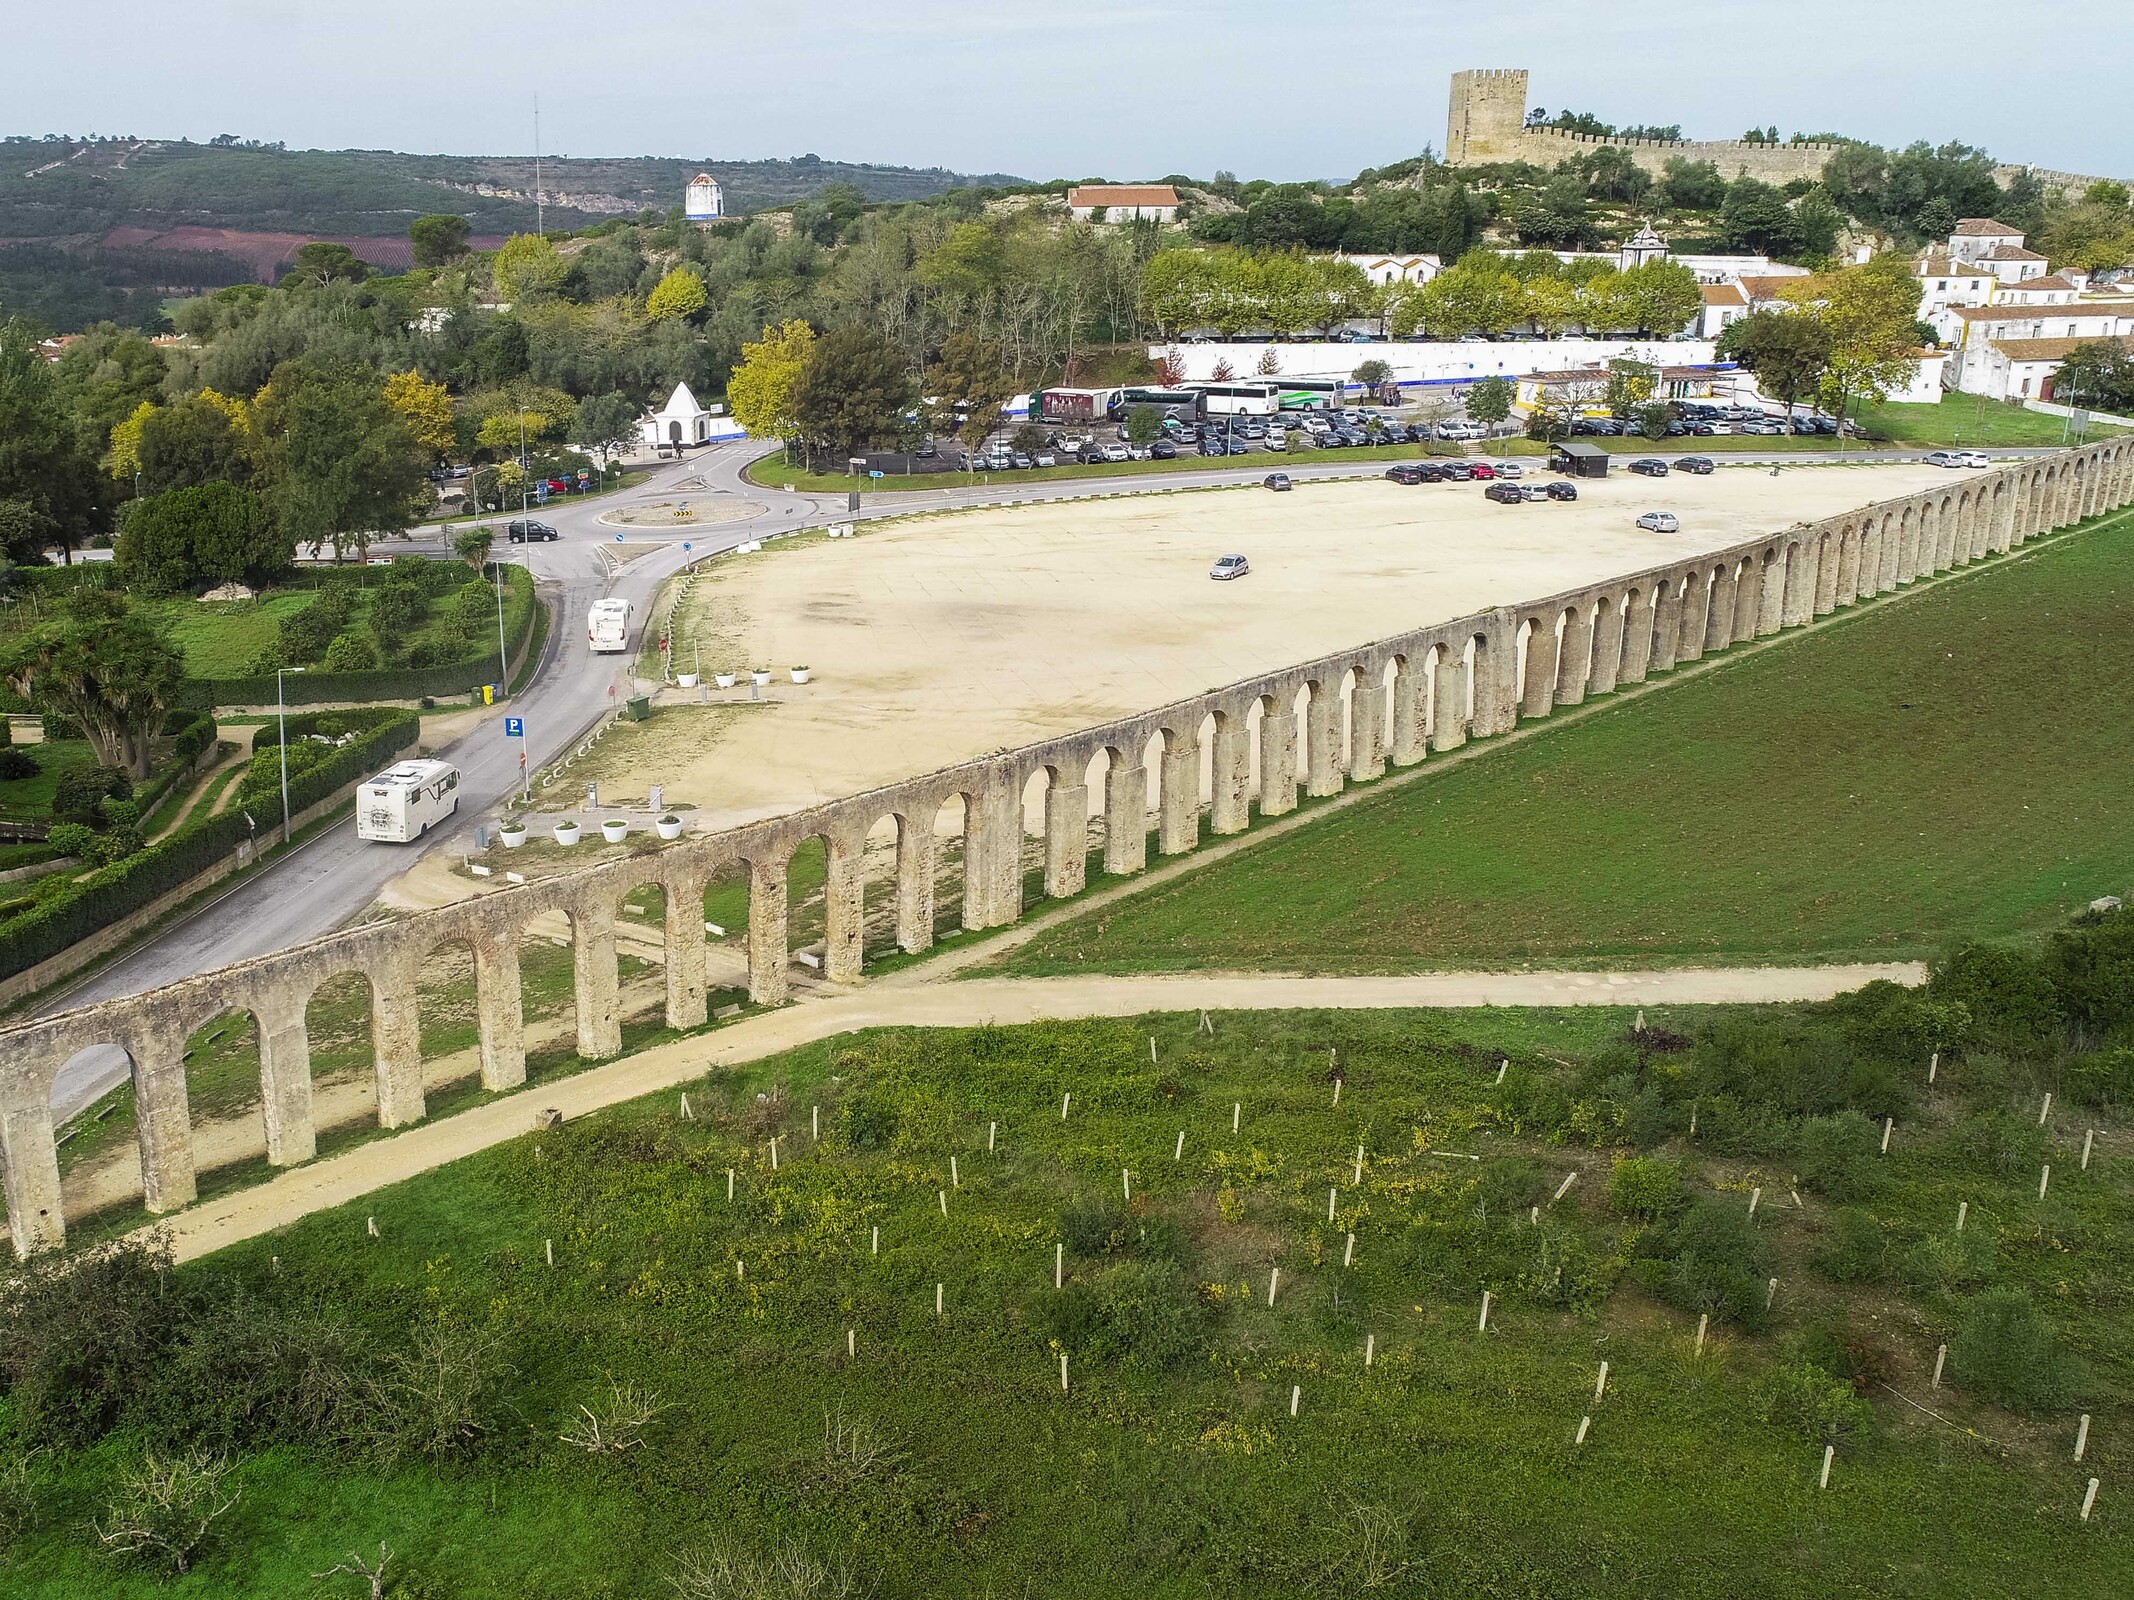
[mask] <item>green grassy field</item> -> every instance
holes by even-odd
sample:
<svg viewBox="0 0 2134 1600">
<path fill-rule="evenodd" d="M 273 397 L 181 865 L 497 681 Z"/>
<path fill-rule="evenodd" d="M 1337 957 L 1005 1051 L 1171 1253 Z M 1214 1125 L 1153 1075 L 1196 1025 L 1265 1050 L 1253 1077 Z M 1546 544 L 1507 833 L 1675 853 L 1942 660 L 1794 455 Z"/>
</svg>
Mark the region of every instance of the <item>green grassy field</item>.
<svg viewBox="0 0 2134 1600">
<path fill-rule="evenodd" d="M 1861 406 L 1857 419 L 1870 438 L 1900 442 L 1952 446 L 2032 446 L 2057 447 L 2071 440 L 2065 419 L 1976 395 L 1950 394 L 1937 404 L 1896 402 Z M 2122 430 L 2092 424 L 2087 436 L 2091 441 L 2114 436 Z"/>
<path fill-rule="evenodd" d="M 2026 1129 L 2041 1079 L 1985 1052 L 1946 1059 L 1937 1086 L 1860 1072 L 1838 1098 L 1900 1118 L 1890 1158 L 1866 1150 L 1814 1166 L 1803 1110 L 1834 1103 L 1730 1078 L 1726 1051 L 1665 1032 L 1781 1020 L 1653 1012 L 1636 1042 L 1623 1012 L 1219 1015 L 1005 1029 L 850 1036 L 692 1086 L 693 1122 L 670 1093 L 519 1140 L 183 1270 L 132 1310 L 120 1364 L 21 1381 L 0 1410 L 0 1473 L 38 1440 L 0 1525 L 1 1587 L 25 1600 L 362 1593 L 308 1576 L 386 1542 L 391 1596 L 1243 1595 L 1884 1597 L 2125 1594 L 2134 1572 L 2122 1480 L 2134 1327 L 2123 1314 L 2134 1203 L 2121 1162 L 2059 1167 L 2050 1204 L 2030 1196 L 2036 1162 L 2092 1114 Z M 221 1451 L 238 1495 L 182 1579 L 100 1553 L 94 1532 L 143 1449 Z M 1968 1296 L 1988 1283 L 2040 1303 L 2088 1372 L 2028 1417 L 1988 1404 L 1971 1377 Z M 1868 1040 L 1913 1002 L 1816 1020 L 1828 1042 Z M 86 1373 L 104 1374 L 102 1422 L 52 1407 Z M 1637 1188 L 1609 1174 L 1629 1141 L 1671 1157 Z M 1725 1259 L 1709 1344 L 1696 1349 L 1698 1293 Z M 2086 1463 L 2068 1460 L 2076 1406 L 2095 1414 Z M 690 1558 L 726 1572 L 727 1586 L 678 1587 Z M 11 1348 L 44 1374 L 50 1324 Z M 1946 1244 L 1956 1197 L 1969 1201 L 1968 1249 Z M 1942 1389 L 1929 1387 L 1935 1345 L 1962 1352 Z M 2109 1486 L 2088 1526 L 2077 1512 L 2090 1473 Z M 1830 1488 L 1817 1490 L 1825 1437 L 1840 1443 Z M 759 1583 L 745 1569 L 776 1555 L 793 1571 Z M 815 1563 L 853 1586 L 795 1580 Z M 61 1344 L 109 1325 L 62 1321 Z M 590 1417 L 622 1448 L 587 1448 Z M 1817 1407 L 1794 1403 L 1809 1360 Z"/>
<path fill-rule="evenodd" d="M 23 752 L 39 765 L 39 771 L 26 777 L 0 781 L 0 817 L 20 822 L 50 822 L 51 806 L 61 777 L 70 770 L 97 765 L 94 749 L 83 738 L 23 745 Z"/>
<path fill-rule="evenodd" d="M 1046 932 L 1004 960 L 1015 973 L 1216 968 L 1363 972 L 1480 965 L 1613 965 L 1715 960 L 1919 957 L 1960 938 L 2038 929 L 2098 896 L 2134 889 L 2134 724 L 2125 715 L 2134 632 L 2134 517 L 2124 515 L 1916 594 L 1873 603 L 1860 615 L 1505 747 Z"/>
</svg>

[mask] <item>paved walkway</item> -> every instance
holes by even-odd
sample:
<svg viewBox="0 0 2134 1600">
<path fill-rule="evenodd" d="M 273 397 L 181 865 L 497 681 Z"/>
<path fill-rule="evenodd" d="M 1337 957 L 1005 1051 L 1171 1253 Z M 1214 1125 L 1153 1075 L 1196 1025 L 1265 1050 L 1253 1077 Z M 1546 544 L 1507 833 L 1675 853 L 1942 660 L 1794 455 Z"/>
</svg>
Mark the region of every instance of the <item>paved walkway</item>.
<svg viewBox="0 0 2134 1600">
<path fill-rule="evenodd" d="M 855 1030 L 879 1027 L 944 1027 L 1138 1015 L 1151 1012 L 1761 1003 L 1826 999 L 1880 978 L 1915 986 L 1927 977 L 1919 963 L 1783 968 L 1701 968 L 1612 972 L 1440 973 L 1390 977 L 1274 977 L 1248 974 L 978 980 L 913 989 L 869 988 L 751 1017 L 708 1034 L 668 1043 L 282 1173 L 267 1183 L 208 1200 L 160 1223 L 180 1261 L 196 1258 L 362 1196 L 528 1132 L 538 1111 L 552 1107 L 569 1119 L 696 1080 L 712 1068 L 737 1065 Z"/>
</svg>

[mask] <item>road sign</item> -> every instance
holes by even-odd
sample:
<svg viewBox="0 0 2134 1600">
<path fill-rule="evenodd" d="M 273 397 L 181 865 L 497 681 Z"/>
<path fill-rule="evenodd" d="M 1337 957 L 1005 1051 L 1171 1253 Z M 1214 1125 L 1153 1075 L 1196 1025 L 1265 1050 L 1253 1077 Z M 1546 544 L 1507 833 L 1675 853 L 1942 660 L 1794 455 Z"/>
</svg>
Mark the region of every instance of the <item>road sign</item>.
<svg viewBox="0 0 2134 1600">
<path fill-rule="evenodd" d="M 885 476 L 884 472 L 880 470 L 870 470 L 868 475 L 870 479 L 880 479 Z"/>
<path fill-rule="evenodd" d="M 693 546 L 692 542 L 688 541 L 684 541 L 682 548 L 686 553 L 692 550 Z"/>
<path fill-rule="evenodd" d="M 624 535 L 618 532 L 614 537 L 614 542 L 624 542 Z"/>
<path fill-rule="evenodd" d="M 523 718 L 513 716 L 505 718 L 505 732 L 507 737 L 518 738 L 524 738 L 524 729 Z"/>
</svg>

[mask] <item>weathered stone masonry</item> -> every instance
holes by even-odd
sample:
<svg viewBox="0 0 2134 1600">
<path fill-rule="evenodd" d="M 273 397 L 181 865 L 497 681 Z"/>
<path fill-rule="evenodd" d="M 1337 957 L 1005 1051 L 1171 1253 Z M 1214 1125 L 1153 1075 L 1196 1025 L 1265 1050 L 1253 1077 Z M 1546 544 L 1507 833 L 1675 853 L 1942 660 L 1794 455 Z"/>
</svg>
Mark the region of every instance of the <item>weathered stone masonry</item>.
<svg viewBox="0 0 2134 1600">
<path fill-rule="evenodd" d="M 598 1060 L 620 1052 L 615 916 L 633 891 L 655 884 L 665 896 L 665 1021 L 682 1029 L 707 1020 L 702 894 L 715 875 L 741 869 L 750 881 L 749 990 L 755 1002 L 776 1005 L 788 995 L 787 864 L 801 842 L 821 837 L 827 850 L 825 976 L 849 984 L 863 973 L 864 841 L 881 823 L 895 826 L 895 937 L 907 952 L 933 942 L 937 814 L 953 799 L 963 803 L 963 926 L 978 930 L 1017 921 L 1024 909 L 1023 799 L 1041 773 L 1045 783 L 1042 896 L 1069 897 L 1085 884 L 1088 773 L 1102 757 L 1106 871 L 1136 873 L 1148 864 L 1149 750 L 1160 740 L 1155 799 L 1157 851 L 1181 855 L 1199 844 L 1203 746 L 1209 751 L 1209 824 L 1219 836 L 1295 808 L 1300 764 L 1308 794 L 1325 796 L 1571 704 L 1907 584 L 2134 500 L 2134 441 L 2115 441 L 1949 481 L 1947 486 L 1534 602 L 1491 610 L 1322 658 L 1145 713 L 794 813 L 384 923 L 364 925 L 131 998 L 107 1001 L 0 1031 L 0 1142 L 9 1225 L 18 1253 L 60 1246 L 66 1237 L 50 1094 L 59 1067 L 79 1049 L 115 1042 L 131 1057 L 144 1201 L 153 1213 L 190 1204 L 197 1189 L 183 1054 L 186 1037 L 224 1012 L 250 1012 L 260 1041 L 264 1135 L 272 1165 L 300 1164 L 317 1150 L 305 1008 L 320 984 L 360 971 L 370 983 L 379 1123 L 400 1127 L 425 1116 L 417 978 L 436 950 L 462 944 L 474 953 L 483 1087 L 508 1090 L 526 1078 L 518 951 L 532 919 L 561 911 L 573 932 L 578 1054 Z"/>
</svg>

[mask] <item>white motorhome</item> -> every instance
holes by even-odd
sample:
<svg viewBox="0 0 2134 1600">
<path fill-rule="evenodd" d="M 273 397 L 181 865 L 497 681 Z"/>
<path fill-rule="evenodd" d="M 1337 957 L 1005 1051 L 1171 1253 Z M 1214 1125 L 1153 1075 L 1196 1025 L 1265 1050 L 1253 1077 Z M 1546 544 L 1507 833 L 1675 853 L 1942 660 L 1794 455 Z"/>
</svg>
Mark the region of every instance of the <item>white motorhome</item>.
<svg viewBox="0 0 2134 1600">
<path fill-rule="evenodd" d="M 408 842 L 419 838 L 430 826 L 456 812 L 460 774 L 456 767 L 441 760 L 416 760 L 401 763 L 362 784 L 356 797 L 358 839 L 383 842 Z"/>
<path fill-rule="evenodd" d="M 623 598 L 609 598 L 596 601 L 588 612 L 588 640 L 592 653 L 617 653 L 627 651 L 632 611 L 631 601 Z"/>
</svg>

